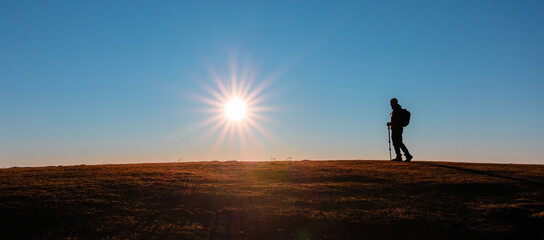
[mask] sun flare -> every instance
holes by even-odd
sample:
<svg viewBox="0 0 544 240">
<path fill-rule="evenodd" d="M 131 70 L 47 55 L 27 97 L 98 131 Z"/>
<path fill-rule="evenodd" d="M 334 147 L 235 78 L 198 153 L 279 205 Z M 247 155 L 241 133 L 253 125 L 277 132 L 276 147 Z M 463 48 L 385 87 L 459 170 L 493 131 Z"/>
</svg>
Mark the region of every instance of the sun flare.
<svg viewBox="0 0 544 240">
<path fill-rule="evenodd" d="M 203 88 L 208 93 L 205 95 L 195 94 L 191 94 L 195 99 L 207 105 L 200 109 L 209 116 L 198 123 L 194 128 L 206 130 L 196 142 L 202 144 L 213 143 L 209 152 L 212 155 L 221 149 L 230 149 L 227 151 L 235 151 L 242 154 L 241 157 L 259 154 L 264 152 L 264 141 L 276 143 L 276 138 L 265 127 L 264 123 L 269 123 L 274 122 L 265 115 L 266 112 L 277 111 L 276 107 L 262 105 L 272 96 L 264 90 L 278 77 L 279 72 L 261 79 L 257 79 L 257 71 L 247 66 L 239 69 L 235 61 L 231 65 L 228 73 L 219 73 L 214 69 L 210 68 L 210 79 L 212 84 L 205 82 L 200 82 Z"/>
<path fill-rule="evenodd" d="M 244 101 L 238 98 L 233 98 L 228 101 L 225 106 L 225 113 L 227 118 L 232 121 L 239 121 L 243 120 L 246 115 L 247 109 L 246 110 L 246 105 Z"/>
</svg>

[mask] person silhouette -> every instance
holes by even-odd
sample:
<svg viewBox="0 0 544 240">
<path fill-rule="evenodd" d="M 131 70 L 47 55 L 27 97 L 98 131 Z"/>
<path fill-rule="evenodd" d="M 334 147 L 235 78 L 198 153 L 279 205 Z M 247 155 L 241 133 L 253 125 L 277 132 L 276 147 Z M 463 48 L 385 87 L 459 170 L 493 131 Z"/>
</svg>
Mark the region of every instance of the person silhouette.
<svg viewBox="0 0 544 240">
<path fill-rule="evenodd" d="M 403 160 L 402 159 L 401 148 L 404 153 L 406 158 L 405 162 L 410 162 L 413 157 L 409 152 L 407 148 L 403 142 L 402 133 L 403 135 L 403 128 L 402 111 L 404 111 L 396 98 L 391 98 L 390 103 L 392 110 L 391 117 L 391 121 L 386 124 L 391 130 L 392 134 L 391 135 L 393 141 L 394 149 L 396 154 L 396 158 L 390 161 L 395 161 L 399 162 Z"/>
</svg>

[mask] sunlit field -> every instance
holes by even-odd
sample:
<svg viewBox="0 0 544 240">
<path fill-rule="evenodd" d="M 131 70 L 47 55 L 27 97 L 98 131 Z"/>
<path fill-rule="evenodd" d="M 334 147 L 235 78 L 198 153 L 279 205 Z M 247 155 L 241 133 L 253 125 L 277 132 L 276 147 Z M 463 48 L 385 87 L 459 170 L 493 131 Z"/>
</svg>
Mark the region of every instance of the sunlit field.
<svg viewBox="0 0 544 240">
<path fill-rule="evenodd" d="M 544 239 L 544 165 L 515 165 L 426 162 L 396 163 L 384 161 L 294 161 L 290 162 L 211 162 L 22 168 L 1 169 L 0 177 L 0 239 L 94 239 L 98 238 L 117 239 Z"/>
</svg>

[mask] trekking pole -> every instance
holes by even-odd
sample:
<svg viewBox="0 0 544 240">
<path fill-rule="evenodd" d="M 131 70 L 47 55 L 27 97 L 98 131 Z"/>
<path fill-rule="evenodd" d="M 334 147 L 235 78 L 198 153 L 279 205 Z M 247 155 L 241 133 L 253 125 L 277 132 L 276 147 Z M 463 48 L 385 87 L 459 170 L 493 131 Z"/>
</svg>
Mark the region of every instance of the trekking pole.
<svg viewBox="0 0 544 240">
<path fill-rule="evenodd" d="M 388 126 L 388 135 L 389 151 L 390 161 L 392 160 L 391 157 L 391 141 L 390 130 L 390 126 Z"/>
</svg>

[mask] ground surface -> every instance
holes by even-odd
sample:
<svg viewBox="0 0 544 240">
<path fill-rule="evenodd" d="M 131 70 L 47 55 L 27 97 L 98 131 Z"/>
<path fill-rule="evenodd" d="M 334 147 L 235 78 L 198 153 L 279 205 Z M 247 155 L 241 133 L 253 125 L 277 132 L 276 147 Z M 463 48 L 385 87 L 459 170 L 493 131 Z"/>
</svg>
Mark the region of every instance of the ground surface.
<svg viewBox="0 0 544 240">
<path fill-rule="evenodd" d="M 0 239 L 229 239 L 485 239 L 544 239 L 544 165 L 512 165 L 427 162 L 397 163 L 386 161 L 303 161 L 299 162 L 216 162 L 26 168 L 1 169 L 0 174 Z"/>
</svg>

